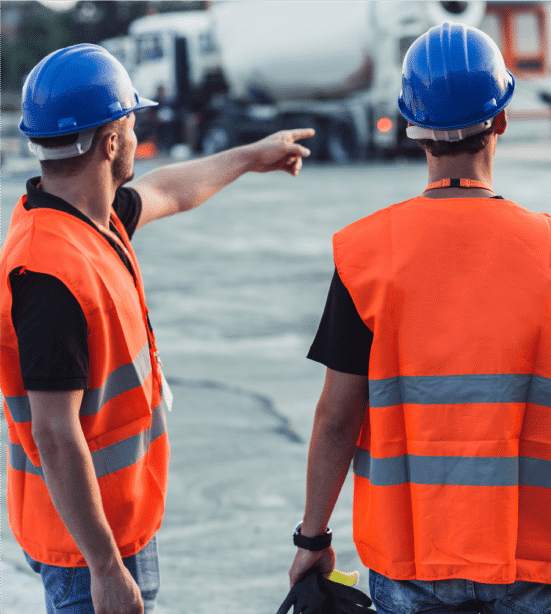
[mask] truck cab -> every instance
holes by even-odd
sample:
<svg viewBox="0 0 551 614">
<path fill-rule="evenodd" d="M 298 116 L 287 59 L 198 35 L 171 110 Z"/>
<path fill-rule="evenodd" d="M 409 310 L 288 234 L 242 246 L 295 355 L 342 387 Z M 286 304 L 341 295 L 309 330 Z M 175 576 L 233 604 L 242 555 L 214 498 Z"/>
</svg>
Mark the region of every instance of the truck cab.
<svg viewBox="0 0 551 614">
<path fill-rule="evenodd" d="M 184 11 L 149 16 L 135 20 L 129 27 L 129 35 L 134 45 L 134 56 L 129 71 L 133 84 L 141 95 L 159 102 L 167 119 L 173 117 L 176 142 L 185 142 L 190 141 L 186 132 L 190 116 L 204 106 L 215 94 L 226 91 L 227 87 L 221 70 L 219 50 L 212 33 L 210 14 L 203 11 Z"/>
<path fill-rule="evenodd" d="M 127 36 L 120 36 L 104 40 L 99 43 L 118 60 L 130 74 L 134 61 L 134 54 L 135 46 L 131 37 Z"/>
</svg>

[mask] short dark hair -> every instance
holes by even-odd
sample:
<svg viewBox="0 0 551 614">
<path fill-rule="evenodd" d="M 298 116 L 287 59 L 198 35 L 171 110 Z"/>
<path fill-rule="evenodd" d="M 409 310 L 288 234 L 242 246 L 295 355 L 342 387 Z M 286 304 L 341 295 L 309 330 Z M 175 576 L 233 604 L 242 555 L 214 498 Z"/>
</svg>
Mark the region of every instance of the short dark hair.
<svg viewBox="0 0 551 614">
<path fill-rule="evenodd" d="M 419 139 L 417 142 L 420 147 L 435 157 L 448 156 L 452 156 L 464 153 L 476 154 L 486 147 L 488 143 L 488 139 L 489 135 L 493 134 L 495 130 L 495 120 L 490 127 L 484 131 L 459 141 L 447 142 L 449 141 L 436 141 L 428 139 Z"/>
<path fill-rule="evenodd" d="M 94 134 L 91 145 L 88 151 L 83 154 L 69 158 L 56 160 L 41 160 L 40 162 L 43 173 L 53 176 L 64 177 L 74 176 L 83 171 L 88 164 L 94 153 L 102 137 L 110 131 L 114 131 L 118 134 L 122 134 L 122 122 L 118 120 L 99 126 Z M 35 138 L 31 137 L 30 141 L 44 147 L 60 147 L 74 144 L 78 139 L 79 133 L 73 133 L 66 135 L 42 138 Z"/>
</svg>

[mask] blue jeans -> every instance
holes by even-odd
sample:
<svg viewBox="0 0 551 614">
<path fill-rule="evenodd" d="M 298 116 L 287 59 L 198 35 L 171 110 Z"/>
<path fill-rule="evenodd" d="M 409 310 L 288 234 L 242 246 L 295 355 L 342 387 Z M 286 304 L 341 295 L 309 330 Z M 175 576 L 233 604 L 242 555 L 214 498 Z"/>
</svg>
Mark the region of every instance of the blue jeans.
<svg viewBox="0 0 551 614">
<path fill-rule="evenodd" d="M 63 567 L 44 564 L 36 561 L 24 553 L 32 569 L 41 575 L 45 589 L 46 605 L 47 614 L 94 614 L 94 610 L 91 596 L 91 583 L 89 567 Z M 160 579 L 156 538 L 155 536 L 143 549 L 133 556 L 123 558 L 123 562 L 140 588 L 145 614 L 152 614 L 160 584 Z"/>
<path fill-rule="evenodd" d="M 523 581 L 518 581 L 511 584 L 488 584 L 459 579 L 432 581 L 403 581 L 393 580 L 370 570 L 370 593 L 378 614 L 446 614 L 454 612 L 461 614 L 477 611 L 470 609 L 460 609 L 460 604 L 469 601 L 477 601 L 480 605 L 479 612 L 484 612 L 483 607 L 493 614 L 551 614 L 551 584 L 542 584 Z"/>
</svg>

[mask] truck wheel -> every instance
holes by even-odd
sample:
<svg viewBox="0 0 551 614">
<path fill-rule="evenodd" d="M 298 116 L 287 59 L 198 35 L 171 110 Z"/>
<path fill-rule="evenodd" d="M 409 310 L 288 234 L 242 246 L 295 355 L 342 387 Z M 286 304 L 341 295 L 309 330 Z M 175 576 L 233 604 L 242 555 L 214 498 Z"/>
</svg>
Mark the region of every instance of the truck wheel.
<svg viewBox="0 0 551 614">
<path fill-rule="evenodd" d="M 327 154 L 330 161 L 340 164 L 344 164 L 358 160 L 360 155 L 355 129 L 350 123 L 345 122 L 333 121 L 328 128 L 327 141 Z"/>
<path fill-rule="evenodd" d="M 322 123 L 313 116 L 309 115 L 291 115 L 283 118 L 281 125 L 281 130 L 291 130 L 299 128 L 313 128 L 316 133 L 313 137 L 298 142 L 308 148 L 311 152 L 310 159 L 315 160 L 322 160 L 326 158 L 326 128 Z"/>
<path fill-rule="evenodd" d="M 201 139 L 201 152 L 205 155 L 211 155 L 225 150 L 231 148 L 234 144 L 235 135 L 233 130 L 228 125 L 216 122 L 208 125 Z"/>
</svg>

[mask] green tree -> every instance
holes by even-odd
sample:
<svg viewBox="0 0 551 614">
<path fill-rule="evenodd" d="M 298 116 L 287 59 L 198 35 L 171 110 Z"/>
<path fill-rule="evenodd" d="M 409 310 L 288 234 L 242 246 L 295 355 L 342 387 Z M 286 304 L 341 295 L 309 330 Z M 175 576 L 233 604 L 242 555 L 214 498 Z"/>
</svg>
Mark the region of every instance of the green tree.
<svg viewBox="0 0 551 614">
<path fill-rule="evenodd" d="M 3 90 L 20 91 L 25 77 L 36 64 L 46 55 L 59 48 L 85 42 L 96 43 L 108 38 L 125 35 L 131 21 L 147 14 L 152 10 L 160 12 L 188 10 L 200 10 L 205 8 L 205 2 L 172 1 L 110 0 L 80 0 L 72 10 L 65 12 L 54 11 L 38 2 L 9 1 L 2 1 L 1 9 L 2 21 L 1 76 Z"/>
</svg>

